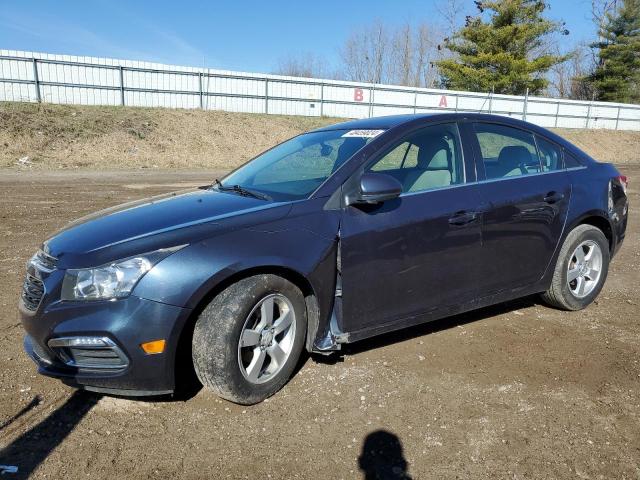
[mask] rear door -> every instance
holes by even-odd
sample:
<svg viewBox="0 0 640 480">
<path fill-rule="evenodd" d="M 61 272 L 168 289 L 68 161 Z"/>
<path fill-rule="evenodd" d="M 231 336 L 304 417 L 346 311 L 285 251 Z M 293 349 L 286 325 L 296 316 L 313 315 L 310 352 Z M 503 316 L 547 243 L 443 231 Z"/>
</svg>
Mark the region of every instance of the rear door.
<svg viewBox="0 0 640 480">
<path fill-rule="evenodd" d="M 475 156 L 484 214 L 482 226 L 483 249 L 480 259 L 482 274 L 482 291 L 488 295 L 499 292 L 515 290 L 534 284 L 541 279 L 559 242 L 565 223 L 571 191 L 569 179 L 563 168 L 561 149 L 553 143 L 526 130 L 502 124 L 478 122 L 466 125 L 466 130 L 475 145 Z"/>
</svg>

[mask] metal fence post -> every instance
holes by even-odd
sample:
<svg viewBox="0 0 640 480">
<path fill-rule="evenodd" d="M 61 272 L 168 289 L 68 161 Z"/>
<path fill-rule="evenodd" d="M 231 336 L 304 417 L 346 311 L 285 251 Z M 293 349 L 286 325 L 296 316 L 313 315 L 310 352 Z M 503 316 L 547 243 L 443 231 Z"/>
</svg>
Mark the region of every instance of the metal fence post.
<svg viewBox="0 0 640 480">
<path fill-rule="evenodd" d="M 489 95 L 489 113 L 492 114 L 492 107 L 494 91 L 494 87 L 492 87 L 492 90 Z"/>
<path fill-rule="evenodd" d="M 373 107 L 375 91 L 375 82 L 370 89 L 370 93 L 369 110 L 369 118 L 371 118 L 373 114 Z"/>
<path fill-rule="evenodd" d="M 527 118 L 528 102 L 529 92 L 529 88 L 527 88 L 526 91 L 524 100 L 523 111 L 523 119 L 525 122 Z"/>
<path fill-rule="evenodd" d="M 321 86 L 320 93 L 320 117 L 323 117 L 324 115 L 324 83 L 321 83 L 320 88 Z"/>
<path fill-rule="evenodd" d="M 199 72 L 199 97 L 200 109 L 204 109 L 203 96 L 203 76 L 202 72 Z"/>
<path fill-rule="evenodd" d="M 39 104 L 41 102 L 41 98 L 40 87 L 38 71 L 37 63 L 37 59 L 33 57 L 33 68 L 34 82 L 36 94 L 36 100 Z"/>
<path fill-rule="evenodd" d="M 265 77 L 265 104 L 264 111 L 265 109 L 265 114 L 268 114 L 268 106 L 269 98 L 268 93 L 269 79 Z"/>
<path fill-rule="evenodd" d="M 119 66 L 119 72 L 120 86 L 121 106 L 125 106 L 125 94 L 124 81 L 123 66 Z"/>
<path fill-rule="evenodd" d="M 588 129 L 589 127 L 589 123 L 591 112 L 592 105 L 593 101 L 591 101 L 590 103 L 589 101 L 587 112 L 585 124 L 585 128 Z"/>
<path fill-rule="evenodd" d="M 619 106 L 618 105 L 617 112 L 615 127 L 615 130 L 618 130 L 619 126 L 619 122 L 621 113 L 621 107 Z"/>
<path fill-rule="evenodd" d="M 459 101 L 459 97 L 456 93 L 455 98 L 455 112 L 458 112 L 458 105 Z"/>
<path fill-rule="evenodd" d="M 559 100 L 557 103 L 555 116 L 554 127 L 556 127 L 557 129 L 558 123 L 560 106 L 561 102 Z"/>
<path fill-rule="evenodd" d="M 414 100 L 413 113 L 416 114 L 417 112 L 417 104 L 418 90 L 415 90 L 414 93 Z"/>
</svg>

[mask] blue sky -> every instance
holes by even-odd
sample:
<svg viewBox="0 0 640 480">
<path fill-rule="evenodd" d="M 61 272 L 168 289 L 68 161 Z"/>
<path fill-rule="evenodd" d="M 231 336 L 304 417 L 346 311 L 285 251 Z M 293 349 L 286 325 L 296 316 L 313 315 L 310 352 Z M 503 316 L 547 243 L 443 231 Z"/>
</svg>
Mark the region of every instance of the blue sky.
<svg viewBox="0 0 640 480">
<path fill-rule="evenodd" d="M 313 52 L 333 64 L 337 63 L 338 50 L 351 30 L 368 24 L 377 19 L 390 23 L 433 21 L 438 19 L 437 4 L 445 0 L 324 0 L 311 2 L 291 1 L 223 1 L 107 0 L 1 0 L 0 15 L 0 48 L 77 55 L 90 55 L 178 64 L 247 71 L 270 72 L 276 68 L 278 61 L 286 56 Z M 571 43 L 592 39 L 594 33 L 590 18 L 590 0 L 550 0 L 549 17 L 565 21 L 571 34 L 562 40 Z M 470 12 L 475 13 L 472 0 L 468 0 Z"/>
</svg>

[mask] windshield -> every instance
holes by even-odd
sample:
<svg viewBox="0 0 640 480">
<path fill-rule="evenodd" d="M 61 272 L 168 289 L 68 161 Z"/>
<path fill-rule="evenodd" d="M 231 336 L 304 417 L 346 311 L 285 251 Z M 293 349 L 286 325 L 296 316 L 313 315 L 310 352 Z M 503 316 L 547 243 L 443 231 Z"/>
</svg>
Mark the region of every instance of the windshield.
<svg viewBox="0 0 640 480">
<path fill-rule="evenodd" d="M 236 186 L 251 192 L 261 193 L 276 201 L 296 200 L 306 198 L 312 193 L 334 172 L 347 160 L 376 136 L 383 132 L 380 130 L 333 130 L 303 134 L 285 142 L 260 155 L 223 179 L 220 189 L 227 189 Z"/>
</svg>

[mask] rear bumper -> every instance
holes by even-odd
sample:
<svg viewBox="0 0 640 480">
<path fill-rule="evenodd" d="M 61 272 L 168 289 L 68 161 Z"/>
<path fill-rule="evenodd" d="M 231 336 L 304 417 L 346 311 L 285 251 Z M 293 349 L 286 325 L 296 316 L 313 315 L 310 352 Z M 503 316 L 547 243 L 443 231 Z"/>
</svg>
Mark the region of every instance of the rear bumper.
<svg viewBox="0 0 640 480">
<path fill-rule="evenodd" d="M 34 360 L 40 374 L 59 379 L 68 385 L 93 391 L 130 396 L 167 394 L 175 391 L 175 373 L 176 355 L 180 334 L 191 310 L 164 304 L 132 296 L 122 300 L 103 302 L 57 302 L 34 314 L 21 310 L 21 321 L 27 333 L 24 340 L 25 351 Z M 90 367 L 70 361 L 65 349 L 55 347 L 57 340 L 77 337 L 103 338 L 123 360 L 116 365 L 98 368 Z M 148 355 L 142 349 L 139 344 L 162 338 L 167 342 L 163 353 Z"/>
<path fill-rule="evenodd" d="M 628 218 L 628 204 L 625 203 L 622 216 L 614 223 L 614 234 L 615 242 L 611 254 L 612 258 L 617 254 L 621 247 L 623 243 L 625 238 Z"/>
</svg>

